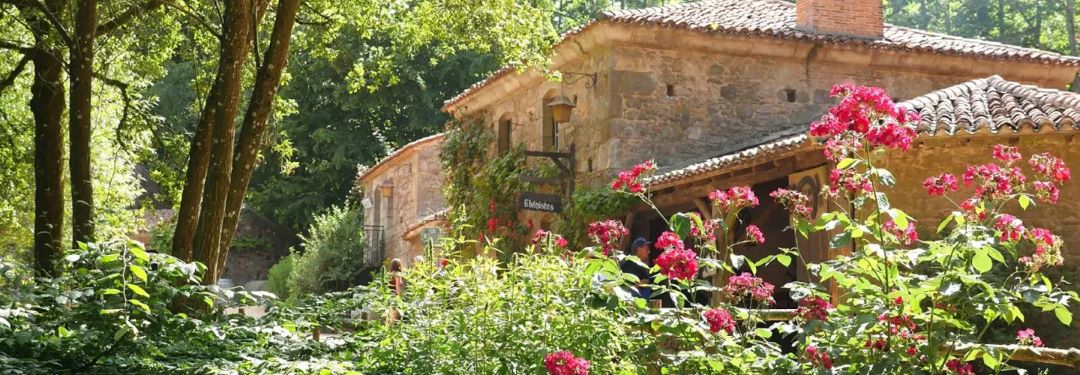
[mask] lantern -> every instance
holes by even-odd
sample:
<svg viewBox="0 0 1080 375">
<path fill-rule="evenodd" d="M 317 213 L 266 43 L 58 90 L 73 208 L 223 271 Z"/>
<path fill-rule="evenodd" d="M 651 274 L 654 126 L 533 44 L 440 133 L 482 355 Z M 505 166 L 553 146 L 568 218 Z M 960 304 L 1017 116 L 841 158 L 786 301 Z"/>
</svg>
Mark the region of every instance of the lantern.
<svg viewBox="0 0 1080 375">
<path fill-rule="evenodd" d="M 577 106 L 573 101 L 563 93 L 561 91 L 560 94 L 551 100 L 551 101 L 547 106 L 551 108 L 553 118 L 556 123 L 564 123 L 570 120 L 572 109 Z"/>
</svg>

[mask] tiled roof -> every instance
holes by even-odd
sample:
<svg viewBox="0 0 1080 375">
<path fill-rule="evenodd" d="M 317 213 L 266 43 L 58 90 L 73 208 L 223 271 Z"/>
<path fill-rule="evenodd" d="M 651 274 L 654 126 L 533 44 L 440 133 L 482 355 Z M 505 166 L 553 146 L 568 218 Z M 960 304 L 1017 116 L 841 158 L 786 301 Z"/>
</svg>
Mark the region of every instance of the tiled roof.
<svg viewBox="0 0 1080 375">
<path fill-rule="evenodd" d="M 812 144 L 806 133 L 785 137 L 739 151 L 712 158 L 677 169 L 649 177 L 643 182 L 648 186 L 655 186 L 665 182 L 679 180 L 702 174 L 707 172 L 725 169 L 731 166 L 754 159 L 772 156 Z"/>
<path fill-rule="evenodd" d="M 1026 48 L 989 41 L 953 36 L 887 24 L 884 25 L 884 37 L 880 39 L 870 39 L 854 37 L 816 34 L 802 31 L 796 28 L 795 4 L 780 0 L 706 0 L 697 2 L 641 9 L 602 12 L 597 20 L 565 34 L 563 42 L 602 22 L 650 25 L 721 34 L 766 37 L 836 44 L 842 44 L 889 50 L 918 51 L 949 55 L 973 56 L 985 59 L 1003 59 L 1075 66 L 1080 65 L 1080 58 L 1073 57 L 1036 49 Z M 504 68 L 445 102 L 444 110 L 494 81 L 516 70 L 512 68 Z"/>
<path fill-rule="evenodd" d="M 921 135 L 945 135 L 987 133 L 995 134 L 1004 131 L 1018 132 L 1051 130 L 1056 131 L 1080 130 L 1080 94 L 1036 87 L 1005 80 L 997 75 L 974 80 L 936 91 L 901 103 L 921 115 L 922 119 L 916 126 Z"/>
<path fill-rule="evenodd" d="M 358 172 L 356 179 L 358 183 L 366 177 L 372 174 L 377 170 L 381 169 L 388 162 L 399 155 L 423 144 L 442 139 L 445 133 L 438 133 L 433 135 L 422 138 L 409 143 L 397 149 L 390 153 L 373 166 Z"/>
<path fill-rule="evenodd" d="M 900 104 L 921 115 L 921 119 L 916 125 L 920 136 L 945 136 L 971 134 L 994 135 L 1005 135 L 1019 132 L 1080 131 L 1080 94 L 1027 85 L 1005 80 L 998 75 L 974 80 L 939 90 L 911 99 Z M 645 181 L 647 185 L 654 186 L 728 168 L 752 160 L 770 157 L 802 147 L 814 146 L 805 133 L 770 141 L 736 152 L 727 154 L 653 176 Z"/>
</svg>

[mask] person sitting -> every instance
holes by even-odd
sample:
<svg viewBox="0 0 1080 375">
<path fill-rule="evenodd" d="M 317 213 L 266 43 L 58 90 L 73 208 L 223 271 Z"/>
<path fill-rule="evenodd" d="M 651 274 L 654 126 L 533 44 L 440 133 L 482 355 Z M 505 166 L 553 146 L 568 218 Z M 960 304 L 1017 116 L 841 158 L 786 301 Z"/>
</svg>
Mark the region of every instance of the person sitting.
<svg viewBox="0 0 1080 375">
<path fill-rule="evenodd" d="M 652 278 L 650 271 L 651 266 L 650 249 L 651 243 L 643 238 L 639 237 L 632 242 L 630 250 L 641 262 L 637 262 L 629 258 L 625 258 L 619 263 L 620 271 L 634 275 L 639 279 L 639 281 L 632 295 L 637 298 L 649 299 L 651 294 L 651 289 L 645 286 L 651 282 Z"/>
</svg>

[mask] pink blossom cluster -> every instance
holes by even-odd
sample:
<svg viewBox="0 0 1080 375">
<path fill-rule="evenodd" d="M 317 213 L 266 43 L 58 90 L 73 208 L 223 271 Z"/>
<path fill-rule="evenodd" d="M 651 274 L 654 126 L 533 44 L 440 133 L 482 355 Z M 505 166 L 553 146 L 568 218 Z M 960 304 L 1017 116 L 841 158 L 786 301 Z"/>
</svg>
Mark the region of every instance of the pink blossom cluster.
<svg viewBox="0 0 1080 375">
<path fill-rule="evenodd" d="M 708 197 L 714 206 L 716 206 L 724 216 L 738 212 L 743 209 L 758 206 L 759 200 L 749 186 L 736 186 L 726 190 L 717 190 L 709 193 Z"/>
<path fill-rule="evenodd" d="M 810 135 L 817 137 L 830 138 L 826 143 L 826 155 L 830 160 L 837 161 L 852 150 L 861 147 L 856 139 L 863 138 L 870 146 L 908 150 L 916 136 L 915 128 L 907 124 L 918 120 L 917 115 L 911 114 L 904 108 L 895 104 L 883 89 L 876 87 L 858 86 L 850 84 L 839 84 L 832 88 L 830 95 L 841 98 L 840 103 L 834 106 L 819 120 L 810 125 Z M 845 139 L 854 139 L 854 141 L 845 141 Z"/>
<path fill-rule="evenodd" d="M 911 317 L 902 313 L 893 315 L 885 314 L 879 315 L 878 321 L 885 324 L 889 336 L 895 338 L 901 342 L 908 342 L 909 347 L 907 351 L 911 354 L 918 351 L 914 347 L 917 342 L 925 340 L 927 336 L 917 333 L 918 327 Z M 867 340 L 865 347 L 888 352 L 887 341 L 883 339 Z M 901 306 L 903 302 L 902 298 L 897 298 L 896 303 Z"/>
<path fill-rule="evenodd" d="M 929 177 L 925 180 L 923 185 L 930 196 L 942 196 L 951 191 L 957 191 L 958 187 L 958 181 L 954 175 L 947 173 L 940 174 L 942 175 Z"/>
<path fill-rule="evenodd" d="M 582 358 L 575 357 L 574 354 L 568 351 L 558 351 L 547 355 L 544 360 L 546 369 L 549 375 L 588 375 L 590 365 L 588 361 Z"/>
<path fill-rule="evenodd" d="M 830 182 L 828 191 L 830 195 L 835 197 L 840 193 L 840 189 L 843 188 L 845 192 L 856 195 L 868 194 L 873 191 L 873 185 L 871 179 L 866 175 L 858 172 L 854 169 L 832 169 L 829 176 Z"/>
<path fill-rule="evenodd" d="M 595 222 L 588 224 L 587 234 L 594 242 L 600 245 L 605 256 L 610 256 L 618 246 L 621 239 L 625 236 L 629 234 L 629 230 L 619 221 L 615 220 L 605 220 L 603 221 Z"/>
<path fill-rule="evenodd" d="M 962 177 L 965 186 L 970 186 L 974 185 L 976 188 L 976 195 L 981 198 L 998 199 L 1004 199 L 1017 192 L 1023 185 L 1026 181 L 1026 177 L 1023 172 L 1019 167 L 1003 167 L 994 163 L 989 163 L 981 165 L 967 167 Z"/>
<path fill-rule="evenodd" d="M 652 174 L 656 169 L 655 163 L 651 160 L 635 165 L 629 170 L 619 172 L 617 178 L 612 182 L 611 187 L 614 190 L 624 190 L 631 193 L 636 194 L 644 192 L 644 187 L 641 181 L 643 177 Z"/>
<path fill-rule="evenodd" d="M 1024 256 L 1019 258 L 1019 262 L 1027 267 L 1032 272 L 1036 272 L 1044 268 L 1052 266 L 1060 266 L 1063 262 L 1061 251 L 1062 240 L 1045 228 L 1033 228 L 1027 232 L 1029 240 L 1035 245 L 1031 256 Z"/>
<path fill-rule="evenodd" d="M 814 211 L 810 206 L 810 200 L 807 195 L 797 191 L 781 188 L 770 193 L 770 196 L 786 209 L 790 211 L 794 216 L 809 220 Z"/>
<path fill-rule="evenodd" d="M 819 320 L 823 321 L 828 320 L 829 310 L 833 308 L 833 305 L 826 299 L 815 296 L 811 296 L 799 301 L 799 306 L 795 314 L 807 321 L 815 320 Z"/>
<path fill-rule="evenodd" d="M 826 370 L 831 370 L 832 366 L 831 356 L 825 351 L 820 349 L 810 344 L 805 350 L 807 359 L 808 359 L 812 366 L 820 367 Z"/>
<path fill-rule="evenodd" d="M 531 242 L 534 244 L 542 244 L 549 239 L 549 236 L 552 240 L 554 245 L 560 248 L 564 249 L 568 247 L 568 241 L 560 235 L 546 231 L 542 229 L 538 229 L 534 235 Z"/>
<path fill-rule="evenodd" d="M 893 220 L 889 219 L 881 226 L 883 231 L 896 237 L 898 241 L 906 246 L 910 246 L 914 244 L 918 241 L 918 235 L 916 229 L 916 221 L 909 221 L 907 227 L 902 230 L 897 226 Z"/>
<path fill-rule="evenodd" d="M 958 375 L 975 375 L 972 364 L 954 358 L 946 362 L 946 368 L 950 371 Z"/>
<path fill-rule="evenodd" d="M 1022 221 L 1018 218 L 1012 215 L 1006 214 L 1000 214 L 995 220 L 994 227 L 997 232 L 1001 234 L 999 239 L 1003 242 L 1017 242 L 1025 232 L 1025 228 Z"/>
<path fill-rule="evenodd" d="M 747 226 L 746 231 L 746 236 L 747 240 L 753 241 L 754 243 L 761 244 L 765 244 L 765 238 L 762 232 L 758 226 L 752 224 Z"/>
<path fill-rule="evenodd" d="M 1059 192 L 1059 186 L 1071 179 L 1071 172 L 1062 159 L 1053 156 L 1047 153 L 1034 154 L 1029 160 L 1029 165 L 1033 168 L 1037 175 L 1047 180 L 1043 180 L 1032 182 L 1036 197 L 1043 202 L 1057 203 Z"/>
<path fill-rule="evenodd" d="M 1007 146 L 1000 144 L 994 146 L 993 155 L 994 158 L 1006 163 L 1006 165 L 1012 165 L 1016 161 L 1022 159 L 1022 155 L 1019 151 L 1018 147 L 1012 146 Z"/>
<path fill-rule="evenodd" d="M 726 331 L 729 334 L 733 333 L 736 327 L 735 320 L 728 310 L 720 308 L 714 308 L 707 311 L 703 314 L 706 321 L 709 325 L 712 332 L 718 332 L 722 330 Z"/>
<path fill-rule="evenodd" d="M 773 296 L 774 286 L 760 278 L 745 272 L 739 275 L 734 275 L 729 277 L 727 283 L 722 289 L 722 293 L 733 302 L 739 301 L 746 299 L 752 302 L 760 303 L 766 305 L 771 305 L 775 303 Z"/>
<path fill-rule="evenodd" d="M 656 259 L 656 263 L 660 268 L 662 273 L 671 279 L 680 280 L 693 280 L 698 270 L 697 255 L 693 250 L 681 248 L 672 248 L 664 252 Z"/>
<path fill-rule="evenodd" d="M 669 231 L 665 231 L 658 237 L 655 243 L 656 247 L 663 250 L 681 250 L 685 248 L 684 243 L 679 237 L 676 233 Z"/>
<path fill-rule="evenodd" d="M 1023 345 L 1027 345 L 1037 347 L 1042 347 L 1043 345 L 1041 338 L 1035 335 L 1035 331 L 1031 328 L 1027 328 L 1017 332 L 1017 338 L 1018 344 Z"/>
<path fill-rule="evenodd" d="M 688 214 L 702 220 L 703 231 L 698 229 L 697 225 L 692 225 L 691 227 L 689 236 L 705 243 L 713 242 L 716 238 L 715 232 L 720 226 L 720 219 L 705 220 L 701 219 L 700 215 L 694 211 Z"/>
</svg>

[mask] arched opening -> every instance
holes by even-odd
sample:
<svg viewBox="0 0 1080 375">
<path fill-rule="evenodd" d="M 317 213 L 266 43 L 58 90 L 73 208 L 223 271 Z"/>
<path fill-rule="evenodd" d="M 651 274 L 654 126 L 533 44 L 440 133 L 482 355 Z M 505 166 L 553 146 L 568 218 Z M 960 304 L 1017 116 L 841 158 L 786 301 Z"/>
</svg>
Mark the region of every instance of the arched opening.
<svg viewBox="0 0 1080 375">
<path fill-rule="evenodd" d="M 559 149 L 558 140 L 558 125 L 554 119 L 552 108 L 548 106 L 557 94 L 557 89 L 552 89 L 547 91 L 544 96 L 542 102 L 542 150 L 547 151 L 556 151 Z"/>
</svg>

